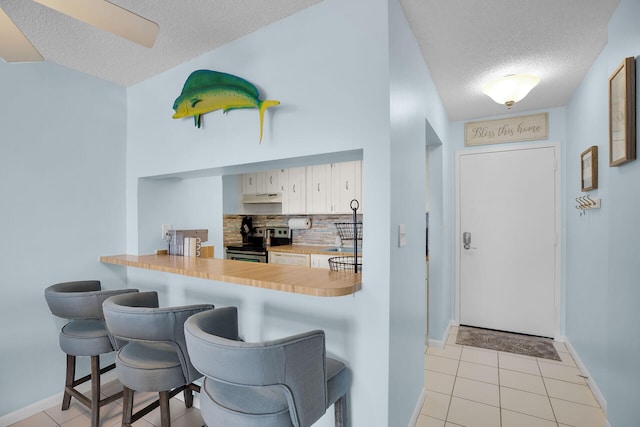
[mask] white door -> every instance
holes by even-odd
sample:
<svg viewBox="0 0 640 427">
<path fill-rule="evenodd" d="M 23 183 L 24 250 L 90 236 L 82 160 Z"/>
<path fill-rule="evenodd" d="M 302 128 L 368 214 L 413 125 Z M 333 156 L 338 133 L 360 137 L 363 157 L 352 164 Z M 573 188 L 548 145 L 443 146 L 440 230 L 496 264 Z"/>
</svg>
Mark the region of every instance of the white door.
<svg viewBox="0 0 640 427">
<path fill-rule="evenodd" d="M 459 316 L 460 324 L 551 337 L 558 334 L 558 246 L 557 241 L 559 218 L 559 176 L 556 158 L 558 149 L 555 145 L 458 152 L 458 216 Z M 467 244 L 463 241 L 466 232 L 469 237 Z"/>
</svg>

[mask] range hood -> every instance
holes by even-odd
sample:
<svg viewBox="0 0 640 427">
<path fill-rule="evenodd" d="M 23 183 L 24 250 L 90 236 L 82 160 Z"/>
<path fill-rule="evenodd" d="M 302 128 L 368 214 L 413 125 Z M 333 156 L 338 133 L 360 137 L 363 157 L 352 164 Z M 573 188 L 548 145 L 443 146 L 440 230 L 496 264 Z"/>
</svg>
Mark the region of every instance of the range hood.
<svg viewBox="0 0 640 427">
<path fill-rule="evenodd" d="M 282 194 L 278 193 L 270 193 L 268 194 L 263 194 L 249 195 L 247 194 L 243 195 L 242 202 L 244 204 L 265 204 L 282 203 Z"/>
</svg>

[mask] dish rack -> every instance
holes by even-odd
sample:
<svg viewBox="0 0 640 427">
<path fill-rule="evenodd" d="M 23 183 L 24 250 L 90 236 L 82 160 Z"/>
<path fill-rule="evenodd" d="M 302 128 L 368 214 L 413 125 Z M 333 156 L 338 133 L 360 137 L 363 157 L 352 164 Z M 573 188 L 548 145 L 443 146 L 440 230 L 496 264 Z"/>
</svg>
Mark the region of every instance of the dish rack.
<svg viewBox="0 0 640 427">
<path fill-rule="evenodd" d="M 331 271 L 352 271 L 356 273 L 362 273 L 362 258 L 358 256 L 358 241 L 362 240 L 363 228 L 362 222 L 358 222 L 356 213 L 360 203 L 354 198 L 349 205 L 353 211 L 353 222 L 347 223 L 335 223 L 339 236 L 342 241 L 348 240 L 354 242 L 354 256 L 344 256 L 332 257 L 328 259 L 329 264 Z"/>
</svg>

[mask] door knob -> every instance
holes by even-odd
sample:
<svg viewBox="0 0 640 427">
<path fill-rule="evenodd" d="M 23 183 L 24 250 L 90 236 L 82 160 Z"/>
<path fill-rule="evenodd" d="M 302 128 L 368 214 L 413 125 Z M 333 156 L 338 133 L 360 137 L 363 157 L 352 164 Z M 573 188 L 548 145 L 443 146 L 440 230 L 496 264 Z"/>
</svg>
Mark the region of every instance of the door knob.
<svg viewBox="0 0 640 427">
<path fill-rule="evenodd" d="M 469 232 L 463 232 L 463 245 L 465 250 L 469 250 L 471 247 L 471 233 Z"/>
</svg>

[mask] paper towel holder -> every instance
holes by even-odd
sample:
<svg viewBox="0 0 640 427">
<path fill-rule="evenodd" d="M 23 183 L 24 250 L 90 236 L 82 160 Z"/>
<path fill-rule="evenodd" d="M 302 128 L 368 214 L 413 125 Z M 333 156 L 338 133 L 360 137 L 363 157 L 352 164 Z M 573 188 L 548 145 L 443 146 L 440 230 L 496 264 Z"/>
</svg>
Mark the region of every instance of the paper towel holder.
<svg viewBox="0 0 640 427">
<path fill-rule="evenodd" d="M 290 218 L 288 222 L 288 225 L 291 230 L 300 229 L 310 229 L 311 227 L 311 219 L 307 217 L 308 218 Z"/>
</svg>

